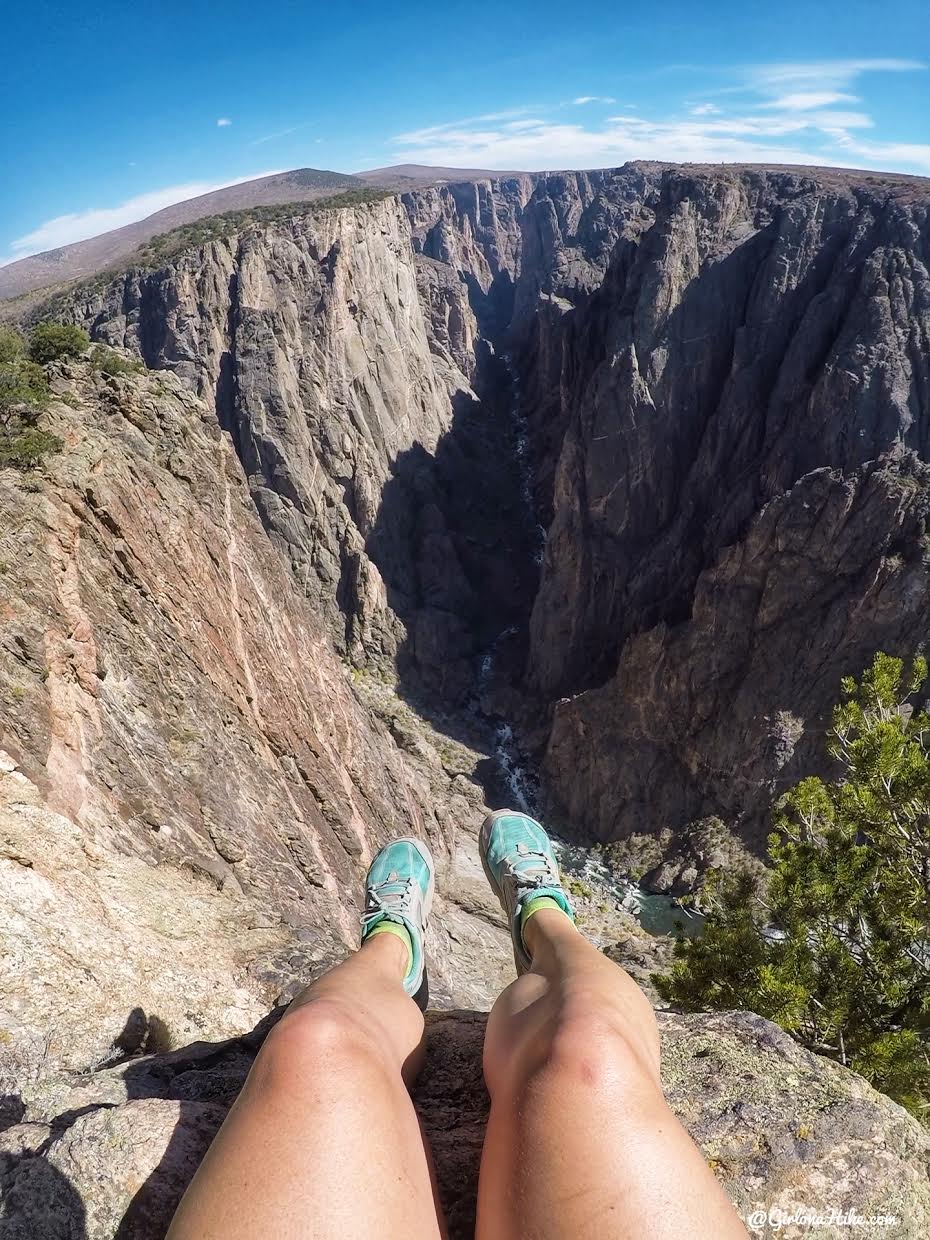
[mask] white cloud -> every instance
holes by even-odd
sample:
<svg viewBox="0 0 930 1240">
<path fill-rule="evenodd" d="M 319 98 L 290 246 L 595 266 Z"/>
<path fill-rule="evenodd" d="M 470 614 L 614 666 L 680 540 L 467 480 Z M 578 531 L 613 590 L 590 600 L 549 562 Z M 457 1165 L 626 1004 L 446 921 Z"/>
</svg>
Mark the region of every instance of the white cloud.
<svg viewBox="0 0 930 1240">
<path fill-rule="evenodd" d="M 273 175 L 280 170 L 261 171 L 219 182 L 189 182 L 163 188 L 135 196 L 114 207 L 88 209 L 84 211 L 62 215 L 46 221 L 30 232 L 12 241 L 10 248 L 12 252 L 0 265 L 89 238 L 140 220 L 166 207 L 212 191 L 258 178 Z"/>
<path fill-rule="evenodd" d="M 259 145 L 282 138 L 296 132 L 300 131 L 309 127 L 313 123 L 308 121 L 271 133 L 250 141 L 247 145 L 252 146 Z"/>
<path fill-rule="evenodd" d="M 924 69 L 926 65 L 919 60 L 896 58 L 873 58 L 869 59 L 843 59 L 765 64 L 749 66 L 743 71 L 744 80 L 749 87 L 768 93 L 779 94 L 790 91 L 840 91 L 849 86 L 862 74 L 874 72 L 906 72 Z"/>
<path fill-rule="evenodd" d="M 861 101 L 858 96 L 841 92 L 819 91 L 803 91 L 781 95 L 761 105 L 763 107 L 794 111 L 805 111 L 832 105 L 838 103 L 857 103 Z"/>
<path fill-rule="evenodd" d="M 404 156 L 426 164 L 483 167 L 504 170 L 552 170 L 562 168 L 608 166 L 632 160 L 665 160 L 703 162 L 812 162 L 805 151 L 766 143 L 760 126 L 750 130 L 748 124 L 725 131 L 696 123 L 682 122 L 664 123 L 626 116 L 612 118 L 598 129 L 587 129 L 581 125 L 539 122 L 534 128 L 515 133 L 501 129 L 465 129 L 449 126 L 438 133 L 405 135 L 401 144 Z M 753 141 L 739 135 L 746 133 L 753 135 Z"/>
<path fill-rule="evenodd" d="M 723 162 L 770 163 L 847 166 L 853 163 L 888 170 L 930 173 L 930 145 L 889 141 L 882 134 L 865 142 L 858 134 L 876 128 L 869 111 L 842 106 L 862 101 L 846 89 L 859 77 L 870 72 L 904 72 L 924 69 L 922 62 L 899 59 L 866 59 L 748 66 L 736 73 L 742 85 L 714 92 L 719 97 L 738 95 L 747 97 L 732 106 L 703 102 L 690 105 L 687 114 L 648 118 L 640 113 L 610 116 L 598 124 L 562 123 L 547 109 L 520 109 L 522 120 L 495 124 L 514 113 L 490 114 L 407 132 L 392 139 L 398 159 L 438 165 L 483 167 L 502 170 L 548 170 L 618 165 L 629 160 L 714 163 Z M 579 96 L 575 103 L 594 101 L 594 96 Z"/>
<path fill-rule="evenodd" d="M 588 95 L 585 95 L 574 98 L 571 102 L 575 105 L 586 105 L 592 103 L 611 104 L 616 103 L 616 99 L 608 96 Z"/>
<path fill-rule="evenodd" d="M 226 127 L 231 126 L 233 122 L 230 118 L 226 117 L 222 117 L 217 119 L 216 124 L 219 127 Z"/>
<path fill-rule="evenodd" d="M 870 165 L 888 170 L 906 170 L 912 168 L 918 169 L 925 175 L 930 173 L 930 144 L 872 141 L 864 141 L 841 132 L 834 136 L 838 146 L 842 149 L 858 159 L 869 161 Z"/>
</svg>

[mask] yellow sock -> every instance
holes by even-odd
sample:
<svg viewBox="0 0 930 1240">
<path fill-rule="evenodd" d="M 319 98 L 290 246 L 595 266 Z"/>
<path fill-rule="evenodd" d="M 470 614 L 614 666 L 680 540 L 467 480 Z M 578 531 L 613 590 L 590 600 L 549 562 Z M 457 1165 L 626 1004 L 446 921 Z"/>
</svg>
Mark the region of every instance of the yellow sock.
<svg viewBox="0 0 930 1240">
<path fill-rule="evenodd" d="M 380 933 L 389 933 L 403 939 L 408 951 L 408 962 L 407 967 L 409 971 L 413 961 L 413 947 L 409 932 L 404 925 L 386 918 L 377 924 L 366 936 L 365 942 Z"/>
<path fill-rule="evenodd" d="M 564 914 L 564 911 L 555 899 L 547 896 L 541 896 L 534 899 L 530 899 L 521 911 L 520 924 L 521 935 L 526 923 L 529 918 L 541 909 L 550 908 L 558 910 Z"/>
</svg>

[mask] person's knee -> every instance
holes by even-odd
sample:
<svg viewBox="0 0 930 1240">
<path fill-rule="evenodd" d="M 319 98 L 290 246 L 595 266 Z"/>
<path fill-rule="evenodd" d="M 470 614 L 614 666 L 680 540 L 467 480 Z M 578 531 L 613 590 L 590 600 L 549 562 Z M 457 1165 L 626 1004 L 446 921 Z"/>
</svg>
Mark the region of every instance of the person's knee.
<svg viewBox="0 0 930 1240">
<path fill-rule="evenodd" d="M 268 1035 L 256 1064 L 266 1086 L 292 1088 L 302 1080 L 319 1080 L 321 1071 L 332 1077 L 348 1072 L 381 1068 L 381 1060 L 377 1040 L 356 1018 L 347 1006 L 327 999 L 318 999 L 287 1012 Z"/>
<path fill-rule="evenodd" d="M 569 1093 L 579 1090 L 620 1091 L 628 1096 L 638 1090 L 653 1091 L 659 1086 L 659 1045 L 658 1030 L 651 1008 L 631 1019 L 599 1003 L 582 998 L 567 1003 L 557 1015 L 547 1031 L 536 1068 L 550 1084 L 556 1082 Z"/>
</svg>

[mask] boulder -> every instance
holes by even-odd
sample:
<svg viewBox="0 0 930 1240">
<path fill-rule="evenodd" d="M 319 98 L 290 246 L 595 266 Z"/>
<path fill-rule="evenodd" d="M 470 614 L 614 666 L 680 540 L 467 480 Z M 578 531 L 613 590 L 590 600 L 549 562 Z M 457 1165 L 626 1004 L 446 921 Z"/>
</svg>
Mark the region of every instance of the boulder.
<svg viewBox="0 0 930 1240">
<path fill-rule="evenodd" d="M 926 1172 L 930 1138 L 919 1123 L 853 1073 L 803 1050 L 773 1024 L 746 1012 L 683 1016 L 660 1012 L 664 1085 L 672 1108 L 690 1132 L 741 1215 L 747 1219 L 819 1214 L 895 1215 L 895 1225 L 857 1228 L 857 1236 L 920 1240 L 930 1227 L 930 1186 Z M 0 1134 L 0 1235 L 5 1240 L 160 1240 L 185 1188 L 242 1083 L 275 1013 L 248 1035 L 219 1044 L 199 1043 L 169 1054 L 131 1059 L 121 1065 L 69 1081 L 58 1095 L 58 1114 L 29 1115 Z M 488 1102 L 480 1069 L 486 1013 L 455 1009 L 428 1015 L 426 1065 L 415 1087 L 414 1100 L 435 1157 L 439 1189 L 453 1240 L 468 1240 L 474 1233 L 476 1184 Z M 789 1239 L 814 1234 L 821 1240 L 848 1238 L 849 1228 L 838 1221 L 815 1228 L 788 1222 L 777 1231 Z M 759 1224 L 759 1234 L 775 1234 Z"/>
</svg>

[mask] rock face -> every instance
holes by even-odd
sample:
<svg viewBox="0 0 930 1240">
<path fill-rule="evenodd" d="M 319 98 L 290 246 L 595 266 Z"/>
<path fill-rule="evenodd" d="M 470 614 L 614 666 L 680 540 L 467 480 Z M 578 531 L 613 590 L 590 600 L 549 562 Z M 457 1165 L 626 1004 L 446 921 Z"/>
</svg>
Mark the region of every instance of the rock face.
<svg viewBox="0 0 930 1240">
<path fill-rule="evenodd" d="M 457 791 L 426 728 L 380 680 L 352 674 L 334 655 L 322 623 L 260 525 L 231 445 L 210 410 L 169 374 L 107 378 L 76 362 L 53 375 L 56 398 L 46 417 L 66 445 L 40 486 L 10 470 L 0 474 L 0 685 L 3 767 L 0 777 L 0 896 L 5 949 L 0 956 L 0 1053 L 44 1072 L 52 1064 L 81 1071 L 113 1055 L 130 1013 L 139 1008 L 166 1026 L 172 1044 L 238 1031 L 301 981 L 316 960 L 343 952 L 356 941 L 360 869 L 386 838 L 413 830 L 430 840 L 440 866 L 454 868 L 480 825 L 481 791 L 470 782 Z M 440 963 L 453 941 L 439 930 L 433 991 L 449 1003 L 491 998 L 507 959 L 505 935 L 450 905 L 449 931 L 494 963 L 482 982 L 457 959 L 446 976 Z M 464 770 L 479 757 L 446 740 L 445 761 Z M 203 942 L 210 943 L 209 968 L 202 965 Z"/>
<path fill-rule="evenodd" d="M 156 1237 L 252 1062 L 263 1016 L 355 944 L 361 874 L 384 839 L 411 830 L 430 841 L 439 866 L 439 894 L 430 942 L 433 1048 L 419 1094 L 457 1236 L 469 1234 L 484 1099 L 478 1067 L 483 1014 L 511 974 L 508 939 L 481 873 L 475 837 L 487 801 L 516 795 L 505 718 L 540 757 L 545 792 L 564 831 L 588 842 L 649 835 L 655 889 L 687 889 L 707 857 L 738 854 L 720 820 L 756 847 L 772 792 L 818 765 L 819 735 L 841 674 L 859 669 L 877 647 L 908 654 L 924 639 L 928 608 L 928 191 L 921 183 L 845 174 L 630 167 L 606 172 L 513 177 L 419 190 L 361 208 L 317 212 L 231 235 L 152 270 L 72 293 L 65 310 L 103 342 L 144 360 L 148 372 L 105 376 L 86 359 L 53 366 L 48 426 L 66 445 L 37 476 L 0 471 L 0 1236 Z M 903 1236 L 927 1231 L 924 1130 L 850 1074 L 803 1053 L 768 1024 L 747 1016 L 662 1017 L 669 1096 L 740 1207 L 900 1209 Z M 604 892 L 585 912 L 585 930 L 647 985 L 655 948 Z"/>
<path fill-rule="evenodd" d="M 645 164 L 600 172 L 517 176 L 416 190 L 372 208 L 327 213 L 237 235 L 152 273 L 134 273 L 71 307 L 97 338 L 138 349 L 149 365 L 171 368 L 208 399 L 233 435 L 264 525 L 286 550 L 300 582 L 353 662 L 395 661 L 409 691 L 460 704 L 495 636 L 511 627 L 529 630 L 521 659 L 508 661 L 505 706 L 522 717 L 524 743 L 539 753 L 551 808 L 567 832 L 611 841 L 639 832 L 680 832 L 706 815 L 720 816 L 753 845 L 764 835 L 772 792 L 822 764 L 819 739 L 841 675 L 857 671 L 876 648 L 913 651 L 925 628 L 922 526 L 927 452 L 929 191 L 920 180 L 801 170 L 687 169 Z M 540 572 L 520 508 L 505 506 L 523 487 L 549 537 Z M 530 474 L 514 477 L 513 400 L 527 422 Z M 796 590 L 779 539 L 790 524 L 805 582 Z M 810 515 L 825 485 L 820 470 L 834 470 L 834 498 L 819 520 Z M 824 545 L 839 532 L 853 546 L 848 564 Z M 516 389 L 490 353 L 509 349 Z M 516 589 L 501 584 L 501 565 L 517 569 Z M 807 562 L 805 522 L 819 551 Z M 831 641 L 804 640 L 829 625 Z"/>
<path fill-rule="evenodd" d="M 700 815 L 718 814 L 751 836 L 763 827 L 770 793 L 817 766 L 824 718 L 842 675 L 858 671 L 876 648 L 912 653 L 926 629 L 926 478 L 927 440 L 929 195 L 927 189 L 755 171 L 729 174 L 671 173 L 664 176 L 649 231 L 616 244 L 605 281 L 565 326 L 561 402 L 564 427 L 555 473 L 552 523 L 531 627 L 530 680 L 546 701 L 559 698 L 543 764 L 552 789 L 575 823 L 606 839 L 667 826 L 677 831 Z"/>
<path fill-rule="evenodd" d="M 785 1215 L 855 1211 L 866 1218 L 879 1213 L 896 1217 L 894 1225 L 856 1228 L 868 1237 L 921 1238 L 930 1226 L 930 1190 L 925 1169 L 930 1143 L 923 1127 L 851 1073 L 809 1054 L 769 1023 L 747 1013 L 688 1016 L 660 1013 L 664 1060 L 663 1079 L 670 1105 L 691 1133 L 744 1218 L 772 1210 Z M 0 1234 L 12 1240 L 40 1237 L 74 1240 L 160 1240 L 182 1193 L 242 1083 L 269 1022 L 251 1033 L 221 1044 L 198 1043 L 172 1054 L 140 1059 L 62 1084 L 54 1105 L 65 1108 L 57 1119 L 43 1122 L 27 1119 L 0 1133 L 0 1182 L 6 1214 L 0 1216 Z M 452 1240 L 468 1240 L 474 1233 L 476 1183 L 488 1103 L 479 1069 L 486 1014 L 470 1011 L 436 1012 L 428 1022 L 426 1064 L 413 1095 L 436 1160 L 438 1182 Z M 804 1225 L 784 1225 L 778 1232 L 790 1238 L 812 1234 Z M 824 1238 L 841 1237 L 848 1228 L 836 1223 L 814 1233 Z"/>
<path fill-rule="evenodd" d="M 450 394 L 469 387 L 454 358 L 470 365 L 474 320 L 461 284 L 447 280 L 430 287 L 428 271 L 422 277 L 426 305 L 421 305 L 416 264 L 409 242 L 406 217 L 395 199 L 371 207 L 319 213 L 215 242 L 204 251 L 183 256 L 163 272 L 129 276 L 80 311 L 93 320 L 95 337 L 138 350 L 148 366 L 173 370 L 199 395 L 215 403 L 220 423 L 232 436 L 262 522 L 289 557 L 295 575 L 329 625 L 341 649 L 394 656 L 397 642 L 383 582 L 365 552 L 393 461 L 413 448 L 431 455 L 450 420 Z M 437 328 L 430 341 L 427 322 Z"/>
<path fill-rule="evenodd" d="M 727 548 L 697 579 L 689 619 L 676 625 L 663 623 L 631 637 L 623 644 L 616 673 L 603 684 L 556 705 L 546 756 L 547 769 L 557 773 L 560 796 L 574 821 L 584 822 L 603 838 L 640 831 L 646 822 L 679 829 L 712 810 L 728 822 L 765 830 L 771 800 L 817 763 L 816 745 L 805 732 L 827 719 L 844 668 L 866 667 L 876 649 L 906 653 L 917 649 L 928 622 L 928 551 L 925 532 L 930 494 L 930 470 L 911 453 L 888 456 L 848 474 L 826 468 L 810 472 L 756 514 L 741 542 Z M 758 685 L 768 688 L 760 704 Z M 761 848 L 765 839 L 748 835 Z"/>
<path fill-rule="evenodd" d="M 263 525 L 288 556 L 297 579 L 328 626 L 334 645 L 355 662 L 395 663 L 444 699 L 459 700 L 471 685 L 479 652 L 514 618 L 505 605 L 487 634 L 481 630 L 491 583 L 501 573 L 502 561 L 520 564 L 529 558 L 519 543 L 519 518 L 507 516 L 507 496 L 519 493 L 501 364 L 490 356 L 486 341 L 498 344 L 514 310 L 514 281 L 523 247 L 522 215 L 535 181 L 525 176 L 505 182 L 428 190 L 353 210 L 318 211 L 278 225 L 249 229 L 182 256 L 158 272 L 131 272 L 108 287 L 72 297 L 71 312 L 99 341 L 135 350 L 149 367 L 172 370 L 196 393 L 215 404 L 220 425 L 231 433 Z M 548 285 L 597 276 L 609 252 L 589 215 L 618 214 L 605 187 L 609 176 L 576 174 L 554 179 L 533 246 Z M 549 214 L 583 233 L 566 243 Z M 524 617 L 536 585 L 533 577 L 517 610 Z M 495 496 L 490 518 L 478 500 Z"/>
</svg>

